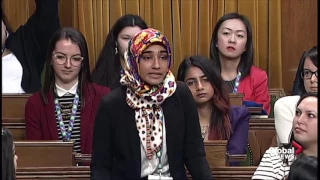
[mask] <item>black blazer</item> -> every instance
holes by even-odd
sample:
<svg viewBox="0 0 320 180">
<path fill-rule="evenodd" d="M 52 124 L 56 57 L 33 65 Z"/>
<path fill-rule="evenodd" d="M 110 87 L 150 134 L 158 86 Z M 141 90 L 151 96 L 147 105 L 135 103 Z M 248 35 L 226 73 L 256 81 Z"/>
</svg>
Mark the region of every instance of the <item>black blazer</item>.
<svg viewBox="0 0 320 180">
<path fill-rule="evenodd" d="M 125 93 L 126 87 L 121 86 L 105 96 L 101 100 L 94 124 L 92 157 L 91 168 L 91 180 L 114 180 L 141 179 L 141 165 L 140 140 L 136 126 L 134 110 L 126 104 L 126 95 Z M 188 169 L 193 179 L 213 179 L 213 176 L 205 156 L 204 144 L 202 139 L 198 115 L 195 103 L 191 93 L 185 83 L 181 82 L 177 82 L 177 88 L 175 93 L 163 102 L 162 107 L 164 112 L 166 133 L 167 153 L 171 176 L 175 179 L 187 179 L 185 165 Z"/>
<path fill-rule="evenodd" d="M 47 50 L 49 41 L 52 35 L 56 30 L 60 28 L 60 25 L 58 13 L 58 0 L 35 0 L 36 6 L 36 10 L 23 26 L 21 26 L 14 32 L 9 32 L 9 36 L 6 42 L 6 46 L 17 58 L 22 66 L 23 72 L 22 80 L 21 85 L 23 89 L 26 93 L 33 93 L 38 91 L 41 87 L 41 74 L 45 63 Z"/>
</svg>

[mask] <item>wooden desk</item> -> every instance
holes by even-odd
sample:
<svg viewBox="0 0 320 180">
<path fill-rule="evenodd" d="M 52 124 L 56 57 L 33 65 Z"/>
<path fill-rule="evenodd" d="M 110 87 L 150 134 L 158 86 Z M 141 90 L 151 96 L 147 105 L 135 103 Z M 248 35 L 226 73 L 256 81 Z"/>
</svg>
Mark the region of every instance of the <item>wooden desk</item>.
<svg viewBox="0 0 320 180">
<path fill-rule="evenodd" d="M 240 93 L 229 93 L 228 95 L 230 100 L 230 104 L 234 106 L 242 106 L 243 104 L 243 100 L 244 94 Z"/>
<path fill-rule="evenodd" d="M 249 122 L 249 134 L 248 139 L 253 155 L 253 164 L 254 166 L 258 166 L 263 155 L 268 148 L 272 146 L 277 146 L 276 137 L 276 133 L 275 129 L 274 120 L 273 118 L 265 118 L 259 119 L 252 118 Z"/>
<path fill-rule="evenodd" d="M 225 140 L 216 140 L 212 141 L 204 141 L 204 146 L 206 153 L 206 158 L 209 164 L 210 168 L 213 168 L 217 166 L 226 166 L 228 158 L 227 157 L 227 153 L 226 149 L 227 141 Z"/>
<path fill-rule="evenodd" d="M 25 110 L 25 105 L 27 101 L 27 99 L 32 95 L 30 94 L 2 94 L 2 125 L 10 130 L 13 135 L 13 139 L 16 141 L 17 140 L 25 140 Z"/>
<path fill-rule="evenodd" d="M 47 179 L 54 180 L 90 180 L 90 167 L 88 166 L 82 166 L 76 167 L 78 166 L 62 167 L 46 167 L 26 168 L 20 168 L 18 164 L 17 172 L 16 174 L 17 176 L 16 180 L 49 180 Z"/>
<path fill-rule="evenodd" d="M 17 156 L 19 157 L 18 164 L 19 167 L 50 167 L 57 166 L 61 167 L 68 166 L 74 166 L 74 147 L 73 142 L 50 141 L 14 141 Z"/>
<path fill-rule="evenodd" d="M 69 167 L 48 167 L 26 168 L 17 168 L 17 180 L 46 180 L 51 179 L 60 180 L 90 180 L 90 167 L 88 166 L 76 167 L 73 166 Z M 215 180 L 250 180 L 252 177 L 257 167 L 253 166 L 245 166 L 241 167 L 215 167 L 212 171 Z M 189 179 L 191 179 L 190 173 L 187 173 Z"/>
</svg>

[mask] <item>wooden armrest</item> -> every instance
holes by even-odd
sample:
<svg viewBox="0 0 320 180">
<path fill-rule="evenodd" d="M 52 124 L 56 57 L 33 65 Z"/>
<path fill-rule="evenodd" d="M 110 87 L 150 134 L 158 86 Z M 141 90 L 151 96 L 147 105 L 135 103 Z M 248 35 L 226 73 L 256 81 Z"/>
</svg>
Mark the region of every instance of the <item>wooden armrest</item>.
<svg viewBox="0 0 320 180">
<path fill-rule="evenodd" d="M 75 156 L 75 162 L 78 163 L 84 163 L 82 162 L 88 163 L 86 162 L 90 163 L 91 161 L 91 154 L 83 154 L 77 153 Z"/>
<path fill-rule="evenodd" d="M 232 154 L 234 155 L 228 154 L 228 162 L 239 162 L 246 161 L 247 155 L 245 154 Z"/>
</svg>

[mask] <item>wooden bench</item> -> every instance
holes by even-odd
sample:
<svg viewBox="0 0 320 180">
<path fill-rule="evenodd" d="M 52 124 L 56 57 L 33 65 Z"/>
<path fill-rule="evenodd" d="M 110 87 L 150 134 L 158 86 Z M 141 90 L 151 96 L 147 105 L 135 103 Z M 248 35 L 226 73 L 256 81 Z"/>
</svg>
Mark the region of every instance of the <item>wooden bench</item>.
<svg viewBox="0 0 320 180">
<path fill-rule="evenodd" d="M 26 168 L 17 168 L 17 180 L 46 180 L 50 179 L 61 180 L 90 180 L 90 166 L 80 166 L 78 167 L 73 166 L 69 167 L 48 167 Z M 252 166 L 248 167 L 244 166 L 245 167 L 215 167 L 212 171 L 215 180 L 247 180 L 251 179 L 257 167 Z M 190 173 L 187 173 L 190 180 L 191 178 Z"/>
<path fill-rule="evenodd" d="M 254 166 L 258 166 L 263 155 L 268 148 L 272 146 L 277 146 L 276 137 L 276 133 L 275 129 L 274 120 L 273 118 L 262 118 L 264 119 L 256 118 L 258 119 L 252 118 L 249 122 L 249 132 L 248 141 L 250 145 L 250 147 L 252 151 L 253 157 L 253 164 Z"/>
<path fill-rule="evenodd" d="M 8 128 L 13 135 L 13 139 L 16 140 L 25 140 L 26 135 L 25 128 L 25 105 L 27 101 L 27 99 L 32 95 L 30 94 L 2 94 L 2 126 Z"/>
<path fill-rule="evenodd" d="M 71 166 L 75 165 L 74 156 L 74 146 L 73 142 L 51 141 L 14 141 L 16 153 L 19 159 L 18 163 L 19 167 L 52 167 L 57 166 L 62 167 L 67 166 Z"/>
</svg>

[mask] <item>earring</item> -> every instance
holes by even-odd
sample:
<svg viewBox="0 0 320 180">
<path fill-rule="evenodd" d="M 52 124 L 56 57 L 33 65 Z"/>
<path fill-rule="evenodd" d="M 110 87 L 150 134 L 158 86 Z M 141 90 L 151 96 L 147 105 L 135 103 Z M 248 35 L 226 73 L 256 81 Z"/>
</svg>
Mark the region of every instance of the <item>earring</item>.
<svg viewBox="0 0 320 180">
<path fill-rule="evenodd" d="M 119 48 L 115 47 L 115 54 L 118 54 L 118 49 Z"/>
</svg>

